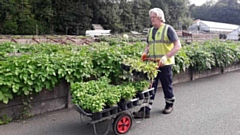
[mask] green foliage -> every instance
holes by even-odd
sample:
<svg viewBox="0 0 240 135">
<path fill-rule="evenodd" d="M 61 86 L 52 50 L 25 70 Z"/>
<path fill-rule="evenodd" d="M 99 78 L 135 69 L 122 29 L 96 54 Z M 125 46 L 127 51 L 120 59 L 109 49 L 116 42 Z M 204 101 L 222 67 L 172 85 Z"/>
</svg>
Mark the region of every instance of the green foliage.
<svg viewBox="0 0 240 135">
<path fill-rule="evenodd" d="M 101 76 L 105 76 L 110 78 L 113 79 L 117 79 L 121 72 L 120 67 L 120 63 L 123 58 L 122 57 L 122 53 L 120 52 L 121 48 L 121 46 L 109 46 L 109 44 L 105 43 L 101 43 L 97 44 L 94 44 L 90 51 L 93 53 L 90 53 L 93 63 L 94 69 L 96 70 L 97 76 L 97 77 Z M 117 80 L 113 81 L 115 82 Z"/>
<path fill-rule="evenodd" d="M 190 58 L 190 66 L 194 69 L 198 71 L 200 71 L 210 69 L 213 67 L 224 67 L 228 66 L 237 62 L 239 62 L 240 58 L 239 55 L 239 47 L 240 47 L 239 43 L 233 42 L 223 42 L 216 40 L 214 41 L 208 41 L 201 43 L 194 43 L 188 46 L 185 46 L 184 49 L 187 56 L 188 57 Z M 177 63 L 176 67 L 178 65 Z M 175 58 L 178 59 L 180 58 Z"/>
<path fill-rule="evenodd" d="M 143 80 L 139 81 L 132 81 L 126 82 L 122 85 L 128 85 L 133 86 L 136 91 L 140 91 L 147 90 L 150 86 L 150 82 L 146 80 Z"/>
<path fill-rule="evenodd" d="M 6 115 L 2 115 L 4 116 L 0 116 L 0 125 L 6 124 L 12 121 L 12 118 L 8 118 L 8 116 Z"/>
<path fill-rule="evenodd" d="M 52 34 L 53 28 L 54 14 L 53 5 L 51 0 L 41 0 L 35 1 L 33 0 L 29 2 L 32 6 L 34 12 L 34 18 L 36 21 L 35 26 L 35 30 L 36 28 L 38 33 L 35 34 Z M 36 27 L 37 24 L 37 29 Z"/>
<path fill-rule="evenodd" d="M 100 24 L 106 29 L 110 29 L 114 33 L 121 32 L 125 32 L 133 30 L 138 31 L 142 31 L 142 28 L 149 27 L 148 15 L 148 12 L 150 4 L 148 0 L 141 1 L 127 2 L 124 0 L 119 1 L 119 3 L 111 0 L 102 1 L 100 0 L 90 0 L 72 1 L 60 0 L 56 1 L 46 0 L 35 0 L 21 1 L 17 0 L 5 1 L 1 0 L 0 3 L 0 24 L 1 26 L 6 25 L 6 26 L 0 28 L 0 32 L 4 34 L 67 34 L 84 35 L 86 30 L 92 29 L 91 24 Z"/>
<path fill-rule="evenodd" d="M 85 57 L 87 53 L 83 52 L 74 50 L 74 47 L 67 47 L 60 45 L 46 45 L 24 46 L 10 43 L 6 43 L 1 45 L 2 49 L 1 52 L 5 52 L 4 56 L 1 61 L 0 70 L 0 85 L 1 87 L 0 100 L 7 104 L 9 100 L 13 98 L 13 94 L 22 95 L 29 95 L 40 92 L 44 88 L 51 90 L 61 79 L 65 78 L 68 82 L 81 81 L 85 78 L 89 78 L 93 71 L 90 57 Z"/>
<path fill-rule="evenodd" d="M 173 69 L 172 69 L 174 74 L 180 74 L 178 73 L 183 72 L 190 67 L 191 61 L 191 60 L 187 54 L 188 52 L 186 48 L 188 47 L 184 46 L 183 46 L 181 50 L 179 51 L 178 52 L 175 56 L 175 64 L 173 65 Z"/>
<path fill-rule="evenodd" d="M 239 22 L 240 18 L 238 14 L 240 11 L 240 3 L 236 0 L 219 0 L 215 3 L 210 2 L 212 1 L 207 2 L 204 4 L 200 6 L 196 6 L 192 5 L 190 8 L 191 16 L 196 19 L 199 19 L 213 21 L 226 23 L 235 24 L 240 24 Z M 224 19 L 223 17 L 224 15 Z"/>
<path fill-rule="evenodd" d="M 205 69 L 210 69 L 216 65 L 215 62 L 214 56 L 211 52 L 207 51 L 205 47 L 199 43 L 195 43 L 190 46 L 188 46 L 185 48 L 187 51 L 187 56 L 190 58 L 191 62 L 190 64 L 193 68 L 194 69 L 198 71 L 207 70 Z"/>
<path fill-rule="evenodd" d="M 103 107 L 111 106 L 115 106 L 120 100 L 121 99 L 130 100 L 136 93 L 136 92 L 135 88 L 131 85 L 117 85 L 117 86 L 109 84 L 110 80 L 109 80 L 105 77 L 103 77 L 98 80 L 94 80 L 86 82 L 79 82 L 73 83 L 71 84 L 72 102 L 77 105 L 81 106 L 84 110 L 87 110 L 93 112 L 97 112 L 101 111 L 105 108 Z"/>
<path fill-rule="evenodd" d="M 81 82 L 98 78 L 104 76 L 109 78 L 111 83 L 118 83 L 123 73 L 120 68 L 120 64 L 124 58 L 130 55 L 132 56 L 139 55 L 139 49 L 142 44 L 127 44 L 126 42 L 122 42 L 122 44 L 117 44 L 110 46 L 109 44 L 102 42 L 103 43 L 88 45 L 90 46 L 75 46 L 73 45 L 69 46 L 55 45 L 45 44 L 27 45 L 23 45 L 11 43 L 4 43 L 0 45 L 0 64 L 0 84 L 1 88 L 0 93 L 0 100 L 7 104 L 12 97 L 13 99 L 13 95 L 24 95 L 28 96 L 39 92 L 44 88 L 51 90 L 58 83 L 63 79 L 70 83 Z"/>
<path fill-rule="evenodd" d="M 182 17 L 179 19 L 179 29 L 186 30 L 187 30 L 188 27 L 192 25 L 193 19 L 189 17 L 184 17 L 186 16 Z"/>
<path fill-rule="evenodd" d="M 149 27 L 150 26 L 149 13 L 148 14 L 151 4 L 149 0 L 142 0 L 140 1 L 134 1 L 132 9 L 132 11 L 134 18 L 134 22 L 132 27 L 135 28 L 132 30 L 135 30 L 139 32 L 143 32 L 142 31 L 145 27 Z M 129 30 L 131 30 L 130 28 Z"/>
<path fill-rule="evenodd" d="M 190 1 L 174 0 L 150 0 L 151 4 L 151 8 L 159 7 L 160 8 L 164 11 L 165 15 L 166 22 L 169 24 L 170 24 L 176 28 L 178 28 L 178 26 L 180 18 L 187 17 L 189 16 L 188 3 Z"/>
<path fill-rule="evenodd" d="M 125 99 L 123 100 L 128 101 L 130 100 L 136 95 L 136 91 L 134 87 L 131 85 L 118 85 L 117 87 L 121 94 L 121 99 Z"/>
<path fill-rule="evenodd" d="M 239 61 L 240 51 L 239 45 L 238 45 L 233 42 L 225 43 L 226 42 L 214 41 L 216 42 L 212 41 L 214 42 L 208 42 L 206 43 L 209 48 L 209 49 L 213 54 L 215 58 L 217 68 L 218 67 L 225 67 L 230 65 L 236 62 L 237 61 Z"/>
<path fill-rule="evenodd" d="M 97 112 L 102 111 L 102 110 L 106 104 L 106 99 L 100 94 L 104 93 L 104 95 L 111 94 L 106 92 L 109 87 L 108 86 L 108 81 L 106 80 L 96 81 L 92 80 L 94 81 L 71 83 L 72 102 L 77 105 L 81 106 L 83 109 L 88 110 L 93 112 Z"/>
<path fill-rule="evenodd" d="M 139 58 L 136 59 L 132 58 L 128 58 L 123 61 L 124 66 L 125 65 L 130 66 L 130 68 L 129 73 L 132 74 L 135 72 L 137 72 L 142 73 L 147 75 L 147 79 L 152 80 L 157 76 L 158 72 L 162 72 L 157 70 L 158 66 L 158 64 L 157 63 L 149 62 L 144 62 Z"/>
<path fill-rule="evenodd" d="M 73 98 L 73 102 L 95 112 L 100 110 L 109 105 L 115 105 L 121 99 L 128 100 L 133 97 L 136 91 L 140 91 L 145 89 L 149 86 L 148 82 L 130 78 L 123 78 L 126 74 L 121 68 L 121 64 L 131 65 L 130 74 L 133 70 L 149 74 L 148 75 L 148 79 L 152 80 L 157 74 L 156 63 L 150 62 L 144 62 L 140 60 L 140 58 L 142 51 L 145 46 L 144 42 L 129 43 L 124 41 L 119 41 L 114 43 L 110 41 L 103 42 L 95 43 L 86 46 L 41 44 L 31 45 L 23 45 L 11 43 L 0 43 L 0 102 L 7 103 L 16 96 L 30 96 L 41 91 L 44 88 L 50 90 L 63 79 L 67 80 L 71 85 L 72 94 Z M 225 67 L 240 61 L 240 44 L 236 42 L 207 41 L 209 42 L 198 43 L 194 43 L 190 45 L 186 45 L 175 55 L 175 64 L 172 71 L 176 74 L 186 70 L 187 68 L 191 67 L 198 71 L 207 70 L 213 67 Z"/>
<path fill-rule="evenodd" d="M 5 21 L 2 27 L 2 33 L 9 34 L 17 34 L 18 33 L 17 28 L 18 30 L 18 26 L 17 23 L 13 20 L 5 20 Z"/>
</svg>

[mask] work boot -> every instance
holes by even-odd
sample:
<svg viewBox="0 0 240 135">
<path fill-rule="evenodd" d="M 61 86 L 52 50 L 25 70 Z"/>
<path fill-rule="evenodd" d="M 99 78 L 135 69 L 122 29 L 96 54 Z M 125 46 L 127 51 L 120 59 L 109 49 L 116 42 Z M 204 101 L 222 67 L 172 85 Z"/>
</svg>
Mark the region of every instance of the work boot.
<svg viewBox="0 0 240 135">
<path fill-rule="evenodd" d="M 165 107 L 162 113 L 165 114 L 170 114 L 173 110 L 173 106 L 165 106 Z"/>
<path fill-rule="evenodd" d="M 133 112 L 134 118 L 150 118 L 150 112 L 146 112 L 139 110 L 141 111 L 135 112 Z"/>
<path fill-rule="evenodd" d="M 147 107 L 143 107 L 137 112 L 133 112 L 134 118 L 146 118 L 150 118 L 150 109 Z M 145 112 L 145 113 L 144 114 L 144 112 Z M 146 117 L 144 117 L 144 116 L 145 116 Z"/>
</svg>

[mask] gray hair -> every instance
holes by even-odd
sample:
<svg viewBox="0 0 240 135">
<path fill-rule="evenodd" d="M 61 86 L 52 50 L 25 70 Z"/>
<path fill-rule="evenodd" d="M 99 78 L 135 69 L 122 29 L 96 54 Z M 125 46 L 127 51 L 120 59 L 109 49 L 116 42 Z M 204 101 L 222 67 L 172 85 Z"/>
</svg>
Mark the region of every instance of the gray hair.
<svg viewBox="0 0 240 135">
<path fill-rule="evenodd" d="M 157 16 L 158 17 L 164 22 L 165 22 L 164 12 L 159 8 L 154 8 L 149 11 L 149 16 L 151 13 L 155 13 Z"/>
</svg>

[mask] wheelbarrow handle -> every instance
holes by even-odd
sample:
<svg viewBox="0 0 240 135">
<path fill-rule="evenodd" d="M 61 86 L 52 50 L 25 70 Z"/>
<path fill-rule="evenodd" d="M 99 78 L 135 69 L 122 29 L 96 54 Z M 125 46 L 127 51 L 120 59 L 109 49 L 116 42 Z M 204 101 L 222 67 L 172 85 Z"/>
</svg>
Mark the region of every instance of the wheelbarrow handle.
<svg viewBox="0 0 240 135">
<path fill-rule="evenodd" d="M 157 69 L 160 67 L 164 66 L 160 61 L 160 59 L 146 58 L 144 58 L 143 61 L 151 61 L 159 63 L 158 64 L 158 68 Z"/>
<path fill-rule="evenodd" d="M 150 61 L 159 62 L 161 60 L 159 59 L 148 58 L 144 58 L 143 61 Z"/>
</svg>

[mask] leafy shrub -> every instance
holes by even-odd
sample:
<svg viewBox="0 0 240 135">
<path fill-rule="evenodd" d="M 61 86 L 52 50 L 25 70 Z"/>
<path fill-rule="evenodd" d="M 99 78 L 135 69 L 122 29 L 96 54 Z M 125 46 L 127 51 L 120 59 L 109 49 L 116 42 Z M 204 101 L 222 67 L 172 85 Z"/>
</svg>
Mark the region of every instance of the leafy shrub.
<svg viewBox="0 0 240 135">
<path fill-rule="evenodd" d="M 85 46 L 65 45 L 67 46 L 59 45 L 42 44 L 30 45 L 23 45 L 11 43 L 1 43 L 0 46 L 0 102 L 8 103 L 15 95 L 26 96 L 39 92 L 44 88 L 51 90 L 53 87 L 63 79 L 67 80 L 71 84 L 93 80 L 97 80 L 103 76 L 109 79 L 108 85 L 112 90 L 116 90 L 112 93 L 118 93 L 117 88 L 112 88 L 113 85 L 120 85 L 125 82 L 131 82 L 128 80 L 124 80 L 123 77 L 125 75 L 121 68 L 120 64 L 125 61 L 125 62 L 129 59 L 135 59 L 142 63 L 134 62 L 131 64 L 135 64 L 135 68 L 145 72 L 155 70 L 155 65 L 147 69 L 141 68 L 142 64 L 147 65 L 139 59 L 146 44 L 142 42 L 139 42 L 132 44 L 125 42 L 120 42 L 110 45 L 106 41 Z M 224 67 L 240 61 L 240 43 L 232 42 L 208 41 L 203 43 L 194 43 L 190 45 L 186 45 L 175 55 L 175 64 L 172 71 L 176 74 L 186 70 L 187 68 L 191 67 L 195 70 L 200 71 L 210 69 L 213 67 Z M 138 87 L 143 87 L 144 85 L 135 86 L 133 85 L 126 87 L 129 91 L 124 93 L 126 97 L 133 94 L 133 90 L 139 89 Z M 110 104 L 114 104 L 113 99 L 123 98 L 122 93 L 118 97 L 112 96 L 104 100 L 104 105 L 106 101 Z M 153 71 L 151 78 L 156 74 Z M 118 89 L 126 89 L 123 88 L 119 86 Z M 110 89 L 105 89 L 110 91 Z"/>
<path fill-rule="evenodd" d="M 218 67 L 225 67 L 230 65 L 237 61 L 239 61 L 240 52 L 239 45 L 236 44 L 232 42 L 226 42 L 215 41 L 211 42 L 206 42 L 208 48 L 209 46 L 209 51 L 213 54 L 215 58 L 217 68 Z"/>
<path fill-rule="evenodd" d="M 181 50 L 179 51 L 178 52 L 175 56 L 175 64 L 173 66 L 173 73 L 176 74 L 177 74 L 183 71 L 183 72 L 187 69 L 189 68 L 191 60 L 190 59 L 187 54 L 186 46 L 183 46 Z"/>
<path fill-rule="evenodd" d="M 187 53 L 186 53 L 187 55 L 190 59 L 190 65 L 194 70 L 201 71 L 205 70 L 210 69 L 216 65 L 214 55 L 205 48 L 205 46 L 199 43 L 196 43 L 185 47 Z"/>
</svg>

